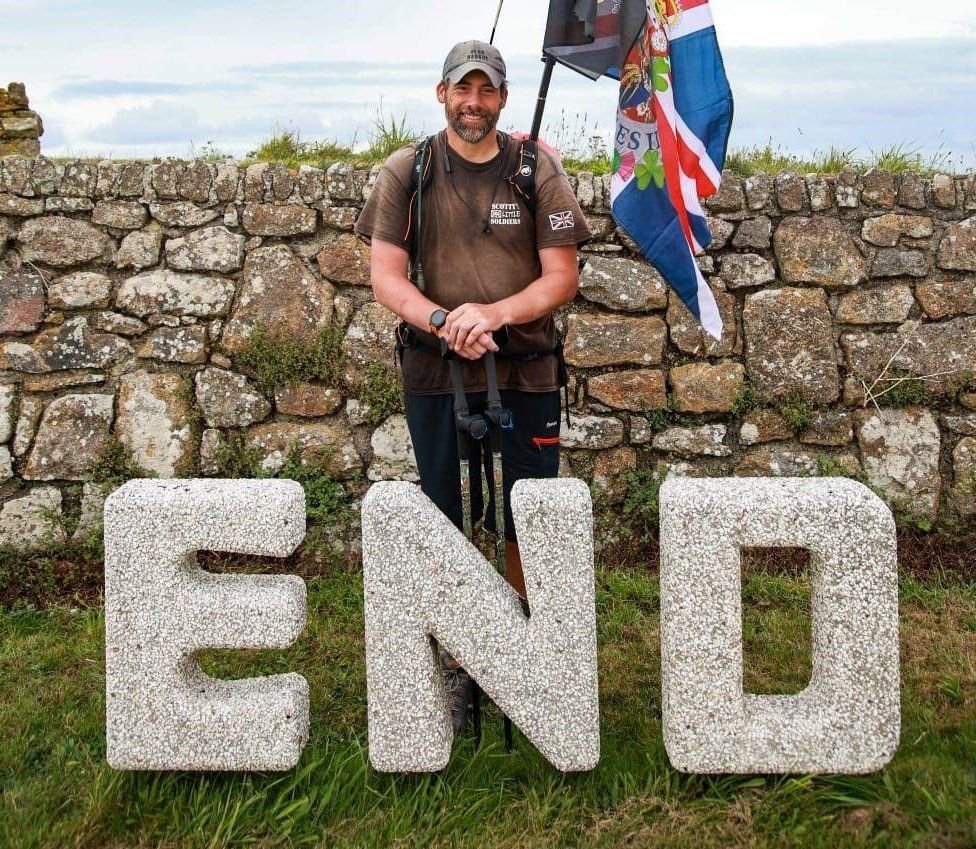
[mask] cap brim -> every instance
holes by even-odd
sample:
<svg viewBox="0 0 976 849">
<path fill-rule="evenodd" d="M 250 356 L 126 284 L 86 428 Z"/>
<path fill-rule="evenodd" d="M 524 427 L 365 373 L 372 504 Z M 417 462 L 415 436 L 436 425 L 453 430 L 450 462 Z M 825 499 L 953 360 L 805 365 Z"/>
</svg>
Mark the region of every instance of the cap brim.
<svg viewBox="0 0 976 849">
<path fill-rule="evenodd" d="M 496 88 L 500 88 L 505 80 L 504 76 L 495 69 L 486 64 L 478 62 L 467 62 L 450 71 L 447 75 L 451 82 L 457 84 L 469 73 L 476 70 L 484 72 L 488 76 L 492 83 Z"/>
</svg>

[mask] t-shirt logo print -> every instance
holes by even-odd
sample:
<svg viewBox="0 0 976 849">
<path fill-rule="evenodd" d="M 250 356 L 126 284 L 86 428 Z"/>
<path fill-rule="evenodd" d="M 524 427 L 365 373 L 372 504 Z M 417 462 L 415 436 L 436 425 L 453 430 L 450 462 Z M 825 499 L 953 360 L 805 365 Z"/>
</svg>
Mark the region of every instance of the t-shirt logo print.
<svg viewBox="0 0 976 849">
<path fill-rule="evenodd" d="M 561 213 L 550 214 L 549 218 L 552 231 L 568 229 L 572 229 L 575 225 L 574 215 L 572 211 L 559 212 Z"/>
</svg>

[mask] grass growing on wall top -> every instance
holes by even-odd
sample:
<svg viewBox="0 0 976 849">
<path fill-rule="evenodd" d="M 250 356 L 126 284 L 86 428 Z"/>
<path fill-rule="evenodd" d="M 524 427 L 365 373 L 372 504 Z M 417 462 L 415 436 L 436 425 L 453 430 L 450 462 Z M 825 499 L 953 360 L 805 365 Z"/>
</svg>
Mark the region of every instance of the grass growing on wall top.
<svg viewBox="0 0 976 849">
<path fill-rule="evenodd" d="M 636 568 L 598 572 L 597 596 L 602 758 L 594 772 L 572 775 L 559 774 L 517 733 L 514 753 L 504 753 L 500 719 L 492 707 L 486 711 L 484 744 L 476 753 L 467 735 L 456 743 L 451 762 L 441 775 L 390 776 L 374 773 L 367 762 L 361 577 L 345 571 L 310 580 L 308 625 L 294 647 L 285 651 L 205 652 L 204 670 L 222 678 L 297 671 L 311 682 L 312 736 L 297 769 L 281 774 L 116 773 L 104 763 L 103 617 L 99 609 L 24 609 L 0 614 L 0 699 L 4 706 L 5 733 L 0 741 L 0 846 L 27 849 L 61 846 L 222 847 L 250 846 L 419 847 L 724 847 L 968 847 L 976 840 L 976 670 L 976 586 L 933 579 L 902 581 L 903 732 L 900 750 L 886 770 L 870 776 L 693 776 L 676 773 L 668 764 L 661 736 L 658 587 L 656 574 Z M 744 630 L 747 691 L 794 690 L 806 684 L 804 633 L 808 633 L 809 592 L 801 577 L 744 570 Z"/>
</svg>

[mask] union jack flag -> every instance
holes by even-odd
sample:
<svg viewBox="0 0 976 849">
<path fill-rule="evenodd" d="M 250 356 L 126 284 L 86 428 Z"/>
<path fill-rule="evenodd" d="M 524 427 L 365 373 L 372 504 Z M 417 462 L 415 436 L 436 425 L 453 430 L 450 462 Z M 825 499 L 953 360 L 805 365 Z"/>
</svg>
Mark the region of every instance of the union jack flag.
<svg viewBox="0 0 976 849">
<path fill-rule="evenodd" d="M 732 122 L 733 102 L 707 0 L 551 0 L 544 51 L 556 60 L 594 79 L 606 75 L 620 81 L 611 194 L 614 219 L 631 237 L 712 337 L 721 338 L 722 322 L 716 302 L 695 260 L 712 240 L 700 200 L 718 192 Z"/>
<path fill-rule="evenodd" d="M 568 211 L 552 214 L 549 217 L 551 229 L 555 231 L 563 229 L 572 229 L 575 225 L 574 215 L 572 211 Z"/>
</svg>

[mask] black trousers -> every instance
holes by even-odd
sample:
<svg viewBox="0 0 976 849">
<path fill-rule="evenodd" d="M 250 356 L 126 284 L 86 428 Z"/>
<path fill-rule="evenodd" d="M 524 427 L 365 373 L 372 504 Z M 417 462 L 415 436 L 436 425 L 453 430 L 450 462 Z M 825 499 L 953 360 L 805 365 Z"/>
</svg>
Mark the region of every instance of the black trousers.
<svg viewBox="0 0 976 849">
<path fill-rule="evenodd" d="M 526 478 L 552 478 L 557 477 L 559 462 L 560 397 L 558 391 L 534 393 L 501 389 L 502 404 L 513 413 L 514 429 L 502 433 L 502 464 L 506 540 L 517 541 L 510 503 L 511 489 L 516 481 Z M 463 527 L 460 472 L 452 395 L 407 395 L 405 399 L 406 416 L 421 480 L 421 489 L 459 530 Z M 495 529 L 495 512 L 493 491 L 490 485 L 487 505 L 482 495 L 482 480 L 492 481 L 490 440 L 489 436 L 473 445 L 469 458 L 470 463 L 473 523 L 484 517 L 486 528 Z M 487 392 L 467 394 L 470 413 L 483 413 L 487 406 Z"/>
</svg>

